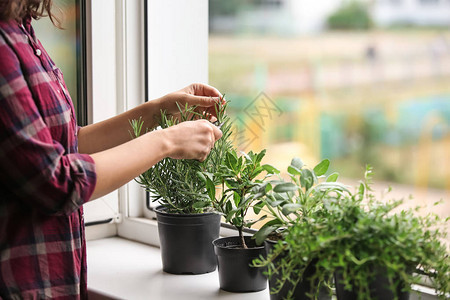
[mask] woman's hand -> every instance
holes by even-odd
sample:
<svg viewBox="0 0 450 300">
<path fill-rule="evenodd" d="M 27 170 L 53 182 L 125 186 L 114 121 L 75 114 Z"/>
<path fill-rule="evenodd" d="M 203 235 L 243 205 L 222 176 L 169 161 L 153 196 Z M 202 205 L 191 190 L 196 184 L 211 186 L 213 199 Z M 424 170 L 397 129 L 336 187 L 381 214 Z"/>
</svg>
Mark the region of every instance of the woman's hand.
<svg viewBox="0 0 450 300">
<path fill-rule="evenodd" d="M 184 107 L 186 103 L 190 106 L 196 105 L 198 113 L 204 113 L 216 117 L 215 107 L 214 106 L 222 97 L 221 93 L 215 88 L 211 86 L 203 84 L 198 83 L 194 83 L 176 92 L 171 93 L 160 98 L 156 100 L 160 109 L 168 112 L 169 114 L 176 115 L 179 111 L 177 104 L 177 102 L 180 107 Z"/>
<path fill-rule="evenodd" d="M 216 126 L 205 120 L 198 120 L 196 121 L 187 121 L 166 129 L 162 130 L 165 134 L 165 141 L 167 142 L 169 157 L 176 159 L 195 159 L 200 161 L 204 161 L 214 146 L 214 144 L 218 139 L 222 137 L 222 133 Z"/>
</svg>

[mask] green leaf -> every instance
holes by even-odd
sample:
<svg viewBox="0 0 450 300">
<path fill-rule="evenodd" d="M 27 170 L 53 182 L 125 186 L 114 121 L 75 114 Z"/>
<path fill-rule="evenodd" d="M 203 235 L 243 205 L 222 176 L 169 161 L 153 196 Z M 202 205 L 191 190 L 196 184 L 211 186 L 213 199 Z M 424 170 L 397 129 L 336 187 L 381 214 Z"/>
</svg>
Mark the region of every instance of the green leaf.
<svg viewBox="0 0 450 300">
<path fill-rule="evenodd" d="M 202 172 L 198 171 L 197 170 L 197 175 L 202 181 L 206 183 L 206 179 L 205 176 Z"/>
<path fill-rule="evenodd" d="M 327 177 L 326 181 L 329 182 L 336 182 L 338 178 L 339 174 L 336 172 L 335 172 L 331 174 Z"/>
<path fill-rule="evenodd" d="M 244 220 L 241 216 L 237 216 L 231 220 L 231 222 L 234 226 L 239 227 L 243 226 L 244 222 Z"/>
<path fill-rule="evenodd" d="M 235 213 L 235 211 L 231 210 L 227 213 L 226 214 L 226 222 L 229 223 L 230 223 L 230 222 L 233 217 Z M 228 203 L 230 203 L 229 201 L 227 204 L 227 208 L 228 207 Z"/>
<path fill-rule="evenodd" d="M 245 222 L 245 227 L 248 227 L 249 228 L 254 225 L 254 224 L 267 218 L 267 215 L 265 215 L 259 218 L 260 219 L 253 220 L 249 220 Z"/>
<path fill-rule="evenodd" d="M 308 190 L 310 189 L 314 182 L 314 177 L 312 172 L 308 169 L 302 169 L 302 174 L 300 178 L 300 182 L 301 186 Z"/>
<path fill-rule="evenodd" d="M 242 167 L 244 162 L 243 157 L 244 156 L 240 156 L 237 160 L 237 164 L 235 170 L 237 171 L 241 170 Z"/>
<path fill-rule="evenodd" d="M 209 177 L 205 177 L 206 185 L 207 190 L 209 198 L 212 200 L 210 201 L 215 201 L 216 191 L 215 186 L 213 182 Z"/>
<path fill-rule="evenodd" d="M 209 206 L 210 204 L 209 202 L 203 201 L 197 201 L 199 202 L 195 202 L 193 205 L 193 207 L 197 209 L 201 209 Z"/>
<path fill-rule="evenodd" d="M 323 191 L 331 191 L 329 190 L 338 191 L 344 191 L 350 193 L 346 186 L 343 184 L 336 182 L 324 182 L 315 186 L 312 190 Z"/>
<path fill-rule="evenodd" d="M 261 245 L 268 236 L 278 228 L 275 226 L 266 226 L 267 224 L 266 225 L 262 227 L 259 231 L 255 233 L 253 237 L 255 240 L 257 245 Z"/>
<path fill-rule="evenodd" d="M 241 198 L 239 194 L 235 192 L 234 191 L 233 198 L 234 202 L 236 206 L 237 207 L 238 207 L 241 201 Z"/>
<path fill-rule="evenodd" d="M 293 191 L 297 191 L 298 189 L 297 185 L 296 185 L 292 183 L 288 182 L 286 183 L 278 184 L 273 190 L 275 191 L 273 192 L 281 193 Z"/>
<path fill-rule="evenodd" d="M 365 187 L 363 183 L 360 183 L 358 193 L 361 199 L 364 197 Z"/>
<path fill-rule="evenodd" d="M 286 202 L 286 200 L 278 200 L 276 201 L 271 201 L 269 202 L 268 200 L 268 204 L 273 207 L 276 207 L 280 205 L 281 204 Z"/>
<path fill-rule="evenodd" d="M 227 152 L 226 162 L 226 166 L 230 169 L 234 171 L 236 171 L 237 167 L 237 157 L 231 152 Z"/>
<path fill-rule="evenodd" d="M 330 164 L 330 161 L 327 159 L 323 159 L 319 164 L 314 167 L 314 173 L 318 176 L 324 175 L 328 169 Z"/>
<path fill-rule="evenodd" d="M 290 165 L 298 169 L 299 170 L 301 170 L 303 168 L 304 164 L 300 158 L 293 158 Z"/>
<path fill-rule="evenodd" d="M 268 164 L 265 164 L 260 167 L 267 172 L 269 174 L 278 174 L 281 172 L 278 169 Z"/>
<path fill-rule="evenodd" d="M 262 160 L 266 153 L 266 149 L 263 150 L 259 153 L 257 154 L 255 162 L 257 164 L 259 164 Z"/>
<path fill-rule="evenodd" d="M 227 201 L 225 207 L 225 214 L 228 214 L 226 215 L 230 214 L 230 213 L 233 209 L 233 207 L 231 201 Z M 231 214 L 230 217 L 232 216 Z"/>
<path fill-rule="evenodd" d="M 264 206 L 264 202 L 262 201 L 257 202 L 253 207 L 253 210 L 255 214 L 259 214 L 261 210 Z"/>
<path fill-rule="evenodd" d="M 260 166 L 255 169 L 254 170 L 251 175 L 252 178 L 254 178 L 258 176 L 263 170 L 262 166 Z"/>
<path fill-rule="evenodd" d="M 265 225 L 261 227 L 267 226 L 282 225 L 283 223 L 280 219 L 276 218 L 276 219 L 271 220 L 264 224 Z M 275 227 L 279 227 L 281 226 L 277 226 Z"/>
<path fill-rule="evenodd" d="M 280 194 L 278 193 L 274 193 L 273 195 L 276 200 L 284 201 L 289 200 L 289 199 L 288 195 L 284 194 L 285 193 Z"/>
<path fill-rule="evenodd" d="M 282 213 L 285 215 L 289 215 L 291 213 L 295 212 L 302 207 L 300 204 L 294 203 L 287 203 L 289 204 L 285 204 L 282 208 Z"/>
<path fill-rule="evenodd" d="M 287 170 L 289 171 L 287 172 L 293 175 L 301 175 L 301 170 L 293 166 L 289 166 Z"/>
</svg>

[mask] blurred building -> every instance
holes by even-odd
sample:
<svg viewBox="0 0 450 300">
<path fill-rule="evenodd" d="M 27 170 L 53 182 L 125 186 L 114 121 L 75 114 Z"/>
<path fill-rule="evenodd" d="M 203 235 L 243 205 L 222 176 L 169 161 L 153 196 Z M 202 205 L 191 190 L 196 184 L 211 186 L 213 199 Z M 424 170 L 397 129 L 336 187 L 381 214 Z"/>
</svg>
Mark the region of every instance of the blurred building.
<svg viewBox="0 0 450 300">
<path fill-rule="evenodd" d="M 247 32 L 270 33 L 281 35 L 290 35 L 314 33 L 323 31 L 326 27 L 327 18 L 343 4 L 349 2 L 349 0 L 255 0 L 246 2 L 233 14 L 223 15 L 217 14 L 210 17 L 210 28 L 212 32 L 232 33 Z M 353 0 L 367 3 L 375 23 L 379 26 L 405 25 L 420 26 L 450 26 L 450 0 Z"/>
<path fill-rule="evenodd" d="M 235 14 L 221 15 L 212 15 L 210 21 L 210 29 L 212 32 L 231 33 L 248 32 L 269 33 L 273 33 L 281 35 L 287 35 L 318 32 L 324 29 L 328 15 L 338 8 L 342 0 L 317 0 L 313 1 L 303 0 L 259 0 L 248 3 L 237 10 Z"/>
<path fill-rule="evenodd" d="M 403 25 L 428 26 L 450 26 L 450 0 L 376 0 L 373 9 L 373 16 L 377 24 L 381 26 L 388 26 L 400 24 Z"/>
</svg>

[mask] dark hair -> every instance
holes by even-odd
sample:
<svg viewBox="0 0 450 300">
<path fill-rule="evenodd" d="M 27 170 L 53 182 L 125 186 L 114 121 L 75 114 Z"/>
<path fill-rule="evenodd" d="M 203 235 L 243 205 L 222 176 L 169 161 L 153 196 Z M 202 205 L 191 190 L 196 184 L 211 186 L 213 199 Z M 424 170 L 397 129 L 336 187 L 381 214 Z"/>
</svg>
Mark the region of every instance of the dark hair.
<svg viewBox="0 0 450 300">
<path fill-rule="evenodd" d="M 48 16 L 52 22 L 56 27 L 61 28 L 61 23 L 60 19 L 55 16 L 52 12 L 53 0 L 0 0 L 0 20 L 9 20 L 14 19 L 19 20 L 23 19 L 26 15 L 31 15 L 32 18 L 37 19 Z"/>
</svg>

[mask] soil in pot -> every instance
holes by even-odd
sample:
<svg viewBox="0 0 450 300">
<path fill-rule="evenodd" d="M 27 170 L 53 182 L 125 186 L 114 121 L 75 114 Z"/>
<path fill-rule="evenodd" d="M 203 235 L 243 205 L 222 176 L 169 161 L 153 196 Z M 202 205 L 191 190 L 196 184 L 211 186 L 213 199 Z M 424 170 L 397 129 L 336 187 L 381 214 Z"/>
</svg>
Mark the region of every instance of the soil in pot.
<svg viewBox="0 0 450 300">
<path fill-rule="evenodd" d="M 311 280 L 309 279 L 314 273 L 315 269 L 315 265 L 311 263 L 306 269 L 304 273 L 304 278 L 296 285 L 293 296 L 293 299 L 300 300 L 307 300 L 314 299 L 306 295 L 309 294 L 313 294 L 314 291 L 311 290 Z M 285 299 L 289 291 L 293 289 L 293 284 L 289 282 L 285 282 L 282 288 L 279 292 L 274 294 L 270 293 L 270 300 L 280 300 Z M 330 300 L 331 297 L 327 288 L 322 286 L 319 291 L 318 300 Z M 276 273 L 271 276 L 269 280 L 269 286 L 271 292 L 276 285 L 278 280 L 281 279 L 281 274 Z M 277 242 L 269 240 L 265 241 L 266 252 L 269 253 Z M 282 256 L 278 256 L 273 262 L 275 266 L 277 265 L 282 258 Z"/>
<path fill-rule="evenodd" d="M 254 292 L 264 290 L 267 286 L 267 278 L 263 273 L 264 269 L 252 267 L 250 265 L 254 259 L 260 257 L 261 255 L 265 256 L 265 250 L 264 246 L 257 246 L 254 240 L 249 237 L 245 237 L 245 239 L 248 249 L 240 248 L 240 240 L 238 236 L 234 237 L 220 238 L 213 242 L 215 251 L 217 257 L 220 288 L 223 290 L 231 292 Z"/>
<path fill-rule="evenodd" d="M 397 287 L 396 291 L 392 291 L 389 284 L 389 281 L 386 275 L 385 276 L 386 272 L 383 268 L 379 268 L 374 275 L 373 279 L 368 279 L 370 282 L 369 286 L 370 290 L 370 298 L 380 300 L 394 300 L 396 295 L 398 300 L 409 300 L 409 292 L 402 291 L 402 286 L 400 283 Z M 334 277 L 335 275 L 336 294 L 338 300 L 358 300 L 358 292 L 357 294 L 358 287 L 354 287 L 351 291 L 344 289 L 344 284 L 340 283 L 343 281 L 343 276 L 341 272 L 335 272 Z"/>
<path fill-rule="evenodd" d="M 219 237 L 220 225 L 220 215 L 214 213 L 192 214 L 174 214 L 165 212 L 163 208 L 159 207 L 156 210 L 163 268 L 163 271 L 174 274 L 201 274 L 211 272 L 216 269 L 217 262 L 212 242 Z"/>
</svg>

